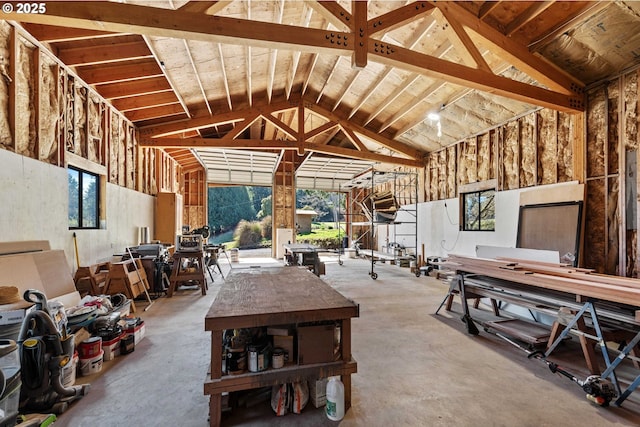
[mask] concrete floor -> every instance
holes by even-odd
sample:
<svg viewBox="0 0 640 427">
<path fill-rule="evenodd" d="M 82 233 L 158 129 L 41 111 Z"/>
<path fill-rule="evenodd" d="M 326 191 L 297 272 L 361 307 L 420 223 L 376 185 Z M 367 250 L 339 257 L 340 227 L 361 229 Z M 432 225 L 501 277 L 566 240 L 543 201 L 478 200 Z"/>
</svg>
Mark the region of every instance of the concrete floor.
<svg viewBox="0 0 640 427">
<path fill-rule="evenodd" d="M 378 280 L 369 278 L 371 263 L 361 259 L 344 259 L 344 266 L 339 266 L 335 258 L 326 259 L 326 281 L 344 295 L 360 304 L 360 317 L 353 320 L 353 354 L 358 363 L 358 373 L 352 377 L 352 406 L 341 423 L 329 421 L 322 410 L 308 405 L 301 415 L 275 416 L 266 401 L 249 409 L 223 415 L 223 425 L 230 426 L 477 426 L 640 426 L 640 391 L 635 393 L 620 407 L 600 408 L 589 402 L 576 384 L 550 371 L 541 361 L 527 359 L 524 352 L 482 331 L 478 337 L 469 336 L 459 318 L 460 306 L 454 303 L 454 312 L 433 315 L 447 291 L 447 284 L 430 277 L 415 278 L 406 268 L 379 263 L 374 267 Z M 144 313 L 145 303 L 138 303 L 138 314 L 146 323 L 146 335 L 133 352 L 105 363 L 102 373 L 77 380 L 91 382 L 90 392 L 58 418 L 55 426 L 208 426 L 208 398 L 203 395 L 203 385 L 210 357 L 209 336 L 204 330 L 204 317 L 223 279 L 217 274 L 205 297 L 197 290 L 180 290 L 171 298 L 161 297 Z M 570 343 L 556 350 L 581 379 L 587 375 L 579 351 Z M 253 258 L 254 251 L 240 251 L 240 260 L 233 268 L 275 263 L 271 258 Z M 224 259 L 221 263 L 226 276 L 230 266 Z"/>
</svg>

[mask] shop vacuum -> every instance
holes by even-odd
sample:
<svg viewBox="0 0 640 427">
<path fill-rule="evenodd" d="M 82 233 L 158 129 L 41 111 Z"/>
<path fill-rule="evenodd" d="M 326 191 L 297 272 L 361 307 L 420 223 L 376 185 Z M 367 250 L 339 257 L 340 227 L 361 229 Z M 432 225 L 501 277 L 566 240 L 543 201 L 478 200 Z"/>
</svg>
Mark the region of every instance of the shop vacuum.
<svg viewBox="0 0 640 427">
<path fill-rule="evenodd" d="M 35 304 L 34 310 L 28 313 L 24 318 L 18 339 L 21 367 L 22 385 L 20 395 L 20 413 L 41 412 L 51 412 L 57 414 L 61 414 L 67 409 L 69 404 L 87 394 L 89 389 L 89 384 L 67 387 L 63 386 L 61 370 L 67 363 L 71 363 L 74 348 L 73 335 L 67 335 L 65 323 L 59 330 L 50 314 L 45 294 L 36 290 L 27 290 L 24 294 L 24 299 Z"/>
</svg>

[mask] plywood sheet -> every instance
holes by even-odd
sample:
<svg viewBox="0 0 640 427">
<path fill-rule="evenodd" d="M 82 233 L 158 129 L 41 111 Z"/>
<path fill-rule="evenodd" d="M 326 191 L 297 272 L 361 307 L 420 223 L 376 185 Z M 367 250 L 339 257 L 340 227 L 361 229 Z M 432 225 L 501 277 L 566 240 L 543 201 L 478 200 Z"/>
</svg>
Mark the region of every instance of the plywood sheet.
<svg viewBox="0 0 640 427">
<path fill-rule="evenodd" d="M 21 295 L 28 289 L 36 289 L 44 292 L 44 286 L 41 280 L 37 267 L 33 258 L 29 255 L 18 255 L 4 256 L 0 257 L 0 286 L 17 286 Z"/>
<path fill-rule="evenodd" d="M 6 255 L 22 253 L 29 252 L 37 252 L 51 250 L 50 246 L 49 241 L 45 240 L 39 241 L 26 241 L 4 242 L 0 242 L 0 255 Z"/>
<path fill-rule="evenodd" d="M 43 252 L 35 252 L 30 255 L 35 264 L 47 297 L 51 298 L 75 292 L 76 290 L 68 264 L 63 250 L 52 250 Z"/>
</svg>

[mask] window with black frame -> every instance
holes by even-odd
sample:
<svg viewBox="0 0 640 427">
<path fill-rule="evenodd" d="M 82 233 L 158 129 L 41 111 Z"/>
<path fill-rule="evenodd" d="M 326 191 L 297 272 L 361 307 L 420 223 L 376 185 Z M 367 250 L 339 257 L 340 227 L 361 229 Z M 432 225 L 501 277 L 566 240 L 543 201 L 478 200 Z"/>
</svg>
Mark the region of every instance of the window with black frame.
<svg viewBox="0 0 640 427">
<path fill-rule="evenodd" d="M 495 231 L 495 190 L 491 189 L 492 190 L 476 191 L 462 194 L 463 218 L 463 231 Z"/>
<path fill-rule="evenodd" d="M 69 207 L 68 219 L 70 229 L 94 229 L 99 228 L 100 196 L 100 176 L 93 173 L 69 166 L 68 171 Z"/>
</svg>

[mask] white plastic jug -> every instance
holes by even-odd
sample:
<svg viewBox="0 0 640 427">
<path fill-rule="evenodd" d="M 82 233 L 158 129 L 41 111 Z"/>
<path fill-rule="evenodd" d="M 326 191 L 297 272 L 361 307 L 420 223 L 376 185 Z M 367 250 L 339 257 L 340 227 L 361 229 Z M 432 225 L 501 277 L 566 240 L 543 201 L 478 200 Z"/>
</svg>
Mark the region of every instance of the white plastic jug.
<svg viewBox="0 0 640 427">
<path fill-rule="evenodd" d="M 344 385 L 338 376 L 334 376 L 329 378 L 326 389 L 326 413 L 328 418 L 333 421 L 340 421 L 344 416 L 345 411 L 344 396 Z"/>
</svg>

